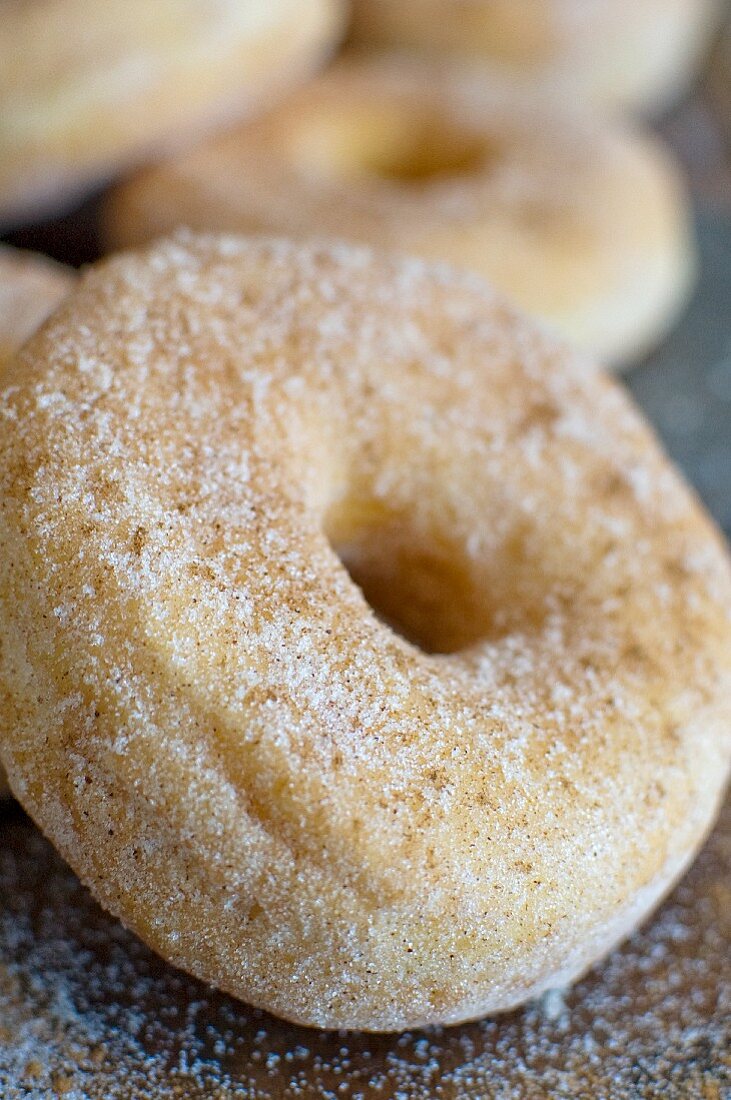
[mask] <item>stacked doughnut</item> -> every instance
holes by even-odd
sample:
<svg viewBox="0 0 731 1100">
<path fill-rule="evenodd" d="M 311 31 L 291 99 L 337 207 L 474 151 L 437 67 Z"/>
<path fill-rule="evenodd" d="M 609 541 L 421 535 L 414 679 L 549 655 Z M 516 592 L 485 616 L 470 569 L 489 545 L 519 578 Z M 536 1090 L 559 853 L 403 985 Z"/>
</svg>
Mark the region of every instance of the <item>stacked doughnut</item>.
<svg viewBox="0 0 731 1100">
<path fill-rule="evenodd" d="M 307 74 L 325 56 L 341 28 L 343 9 L 340 0 L 230 0 L 105 0 L 97 5 L 83 0 L 2 0 L 0 43 L 0 225 L 29 220 L 67 206 L 107 178 L 168 148 L 194 139 L 215 124 L 240 117 Z"/>
</svg>

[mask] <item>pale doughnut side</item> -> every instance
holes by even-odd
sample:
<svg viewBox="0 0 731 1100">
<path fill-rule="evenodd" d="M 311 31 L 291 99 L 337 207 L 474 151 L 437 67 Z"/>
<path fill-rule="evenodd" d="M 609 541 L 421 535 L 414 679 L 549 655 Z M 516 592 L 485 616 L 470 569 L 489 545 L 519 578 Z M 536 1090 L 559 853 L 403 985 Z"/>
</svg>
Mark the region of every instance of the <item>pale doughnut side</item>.
<svg viewBox="0 0 731 1100">
<path fill-rule="evenodd" d="M 112 245 L 136 245 L 183 225 L 198 230 L 275 233 L 300 238 L 327 236 L 448 262 L 483 274 L 528 312 L 543 318 L 593 356 L 617 366 L 627 366 L 662 337 L 686 302 L 695 272 L 695 247 L 685 186 L 673 158 L 652 135 L 624 121 L 608 122 L 556 102 L 521 93 L 492 77 L 470 78 L 455 68 L 382 57 L 341 62 L 266 116 L 167 163 L 152 167 L 113 192 L 105 210 L 106 233 Z"/>
<path fill-rule="evenodd" d="M 203 5 L 195 0 L 109 0 L 92 5 L 85 0 L 44 0 L 32 3 L 1 0 L 0 35 L 0 224 L 32 220 L 45 212 L 62 209 L 111 176 L 194 140 L 218 126 L 248 114 L 313 72 L 329 53 L 343 27 L 344 7 L 340 0 L 245 0 L 211 0 Z"/>
<path fill-rule="evenodd" d="M 676 98 L 689 85 L 719 20 L 719 0 L 571 0 L 461 0 L 458 4 L 443 0 L 354 0 L 353 41 L 369 46 L 394 47 L 497 64 L 512 78 L 531 81 L 545 91 L 581 97 L 600 107 L 656 110 Z"/>
<path fill-rule="evenodd" d="M 75 278 L 73 270 L 55 263 L 44 256 L 0 244 L 0 365 L 10 358 L 74 286 Z"/>
<path fill-rule="evenodd" d="M 2 245 L 0 249 L 0 369 L 66 295 L 74 284 L 74 275 L 71 271 L 40 256 Z M 0 768 L 0 800 L 11 794 L 4 771 Z"/>
<path fill-rule="evenodd" d="M 12 363 L 0 399 L 0 491 L 0 622 L 8 736 L 0 748 L 17 796 L 104 905 L 171 961 L 253 1004 L 305 1025 L 383 1030 L 455 1021 L 507 1008 L 584 970 L 648 913 L 689 861 L 713 819 L 731 757 L 731 571 L 722 541 L 621 390 L 512 311 L 477 278 L 352 248 L 186 237 L 101 264 Z"/>
</svg>

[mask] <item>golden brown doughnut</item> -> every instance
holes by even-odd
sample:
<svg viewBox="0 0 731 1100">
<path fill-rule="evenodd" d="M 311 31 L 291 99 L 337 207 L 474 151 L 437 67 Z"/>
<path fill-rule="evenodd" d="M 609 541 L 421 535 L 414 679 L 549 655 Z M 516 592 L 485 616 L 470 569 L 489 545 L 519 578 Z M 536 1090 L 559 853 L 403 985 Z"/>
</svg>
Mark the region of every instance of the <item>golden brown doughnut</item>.
<svg viewBox="0 0 731 1100">
<path fill-rule="evenodd" d="M 331 46 L 343 22 L 342 0 L 205 0 L 106 0 L 100 3 L 77 0 L 0 0 L 0 224 L 34 219 L 43 212 L 64 207 L 107 176 L 207 131 L 213 124 L 242 115 L 310 72 Z"/>
<path fill-rule="evenodd" d="M 592 354 L 625 366 L 659 339 L 688 297 L 695 256 L 686 191 L 674 161 L 653 137 L 625 123 L 608 123 L 557 104 L 547 105 L 493 80 L 464 78 L 453 69 L 383 58 L 342 63 L 265 117 L 142 174 L 113 193 L 104 216 L 111 245 L 138 244 L 183 225 L 198 230 L 275 233 L 298 238 L 316 235 L 346 239 L 455 263 L 485 275 L 527 311 L 544 318 Z"/>
<path fill-rule="evenodd" d="M 731 568 L 720 538 L 621 389 L 511 310 L 474 276 L 347 247 L 185 236 L 99 265 L 11 365 L 0 399 L 0 414 L 15 430 L 0 432 L 0 623 L 8 734 L 0 747 L 16 795 L 104 905 L 170 961 L 247 1001 L 306 1025 L 382 1030 L 479 1017 L 573 980 L 642 920 L 687 866 L 716 812 L 731 757 Z"/>
<path fill-rule="evenodd" d="M 73 286 L 74 277 L 71 271 L 43 257 L 4 245 L 0 245 L 0 368 L 36 329 Z M 0 799 L 10 794 L 4 771 L 0 766 Z"/>
<path fill-rule="evenodd" d="M 485 60 L 502 68 L 508 76 L 601 105 L 656 109 L 678 96 L 690 81 L 718 20 L 719 0 L 398 0 L 354 0 L 353 40 L 372 46 L 400 47 L 466 59 Z"/>
</svg>

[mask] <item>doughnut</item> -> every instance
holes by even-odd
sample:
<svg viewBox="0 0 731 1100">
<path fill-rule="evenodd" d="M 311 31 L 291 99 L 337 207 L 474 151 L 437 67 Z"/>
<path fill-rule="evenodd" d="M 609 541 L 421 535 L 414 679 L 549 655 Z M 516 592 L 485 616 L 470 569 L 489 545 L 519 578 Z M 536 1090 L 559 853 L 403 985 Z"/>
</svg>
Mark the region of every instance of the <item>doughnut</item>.
<svg viewBox="0 0 731 1100">
<path fill-rule="evenodd" d="M 391 59 L 344 61 L 267 116 L 159 166 L 151 167 L 112 193 L 102 216 L 110 245 L 138 245 L 183 225 L 196 230 L 258 232 L 300 238 L 312 235 L 347 239 L 468 267 L 485 276 L 529 312 L 546 319 L 591 354 L 618 366 L 626 365 L 657 342 L 685 302 L 693 279 L 695 253 L 685 189 L 676 165 L 654 138 L 623 123 L 607 123 L 565 107 L 546 105 L 499 82 L 462 76 L 453 69 Z"/>
<path fill-rule="evenodd" d="M 46 213 L 62 210 L 113 174 L 209 129 L 211 125 L 245 114 L 313 69 L 336 37 L 343 19 L 341 0 L 234 0 L 109 0 L 95 4 L 77 0 L 0 0 L 0 225 L 33 220 Z"/>
<path fill-rule="evenodd" d="M 73 272 L 41 255 L 14 248 L 8 245 L 0 245 L 0 365 L 10 358 L 64 297 L 69 293 L 75 281 Z"/>
<path fill-rule="evenodd" d="M 0 368 L 32 333 L 70 290 L 75 278 L 71 272 L 43 257 L 4 245 L 0 245 Z M 7 797 L 10 792 L 4 772 L 0 766 L 0 799 Z"/>
<path fill-rule="evenodd" d="M 497 0 L 358 0 L 354 0 L 353 40 L 369 47 L 394 47 L 498 65 L 507 75 L 523 83 L 527 80 L 551 92 L 580 97 L 601 107 L 657 110 L 678 97 L 691 81 L 718 21 L 719 0 Z"/>
<path fill-rule="evenodd" d="M 170 962 L 251 1004 L 306 1026 L 385 1031 L 478 1018 L 572 981 L 644 919 L 686 867 L 714 819 L 731 759 L 731 565 L 720 537 L 620 387 L 505 303 L 478 276 L 346 245 L 184 235 L 99 264 L 11 364 L 0 398 L 0 413 L 14 430 L 0 433 L 0 622 L 7 733 L 0 748 L 15 794 L 100 902 Z"/>
</svg>

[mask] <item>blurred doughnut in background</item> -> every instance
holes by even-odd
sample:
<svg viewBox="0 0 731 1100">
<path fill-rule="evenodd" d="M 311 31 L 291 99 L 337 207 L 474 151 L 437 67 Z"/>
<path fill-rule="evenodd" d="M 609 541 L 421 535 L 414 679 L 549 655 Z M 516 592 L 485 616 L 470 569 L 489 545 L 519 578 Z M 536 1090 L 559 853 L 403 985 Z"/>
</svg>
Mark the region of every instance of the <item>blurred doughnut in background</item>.
<svg viewBox="0 0 731 1100">
<path fill-rule="evenodd" d="M 74 285 L 75 275 L 73 271 L 51 261 L 47 257 L 30 253 L 4 245 L 0 245 L 0 366 L 12 355 L 39 326 Z"/>
<path fill-rule="evenodd" d="M 200 230 L 339 238 L 446 262 L 482 274 L 526 311 L 544 319 L 583 349 L 615 365 L 628 363 L 653 346 L 675 319 L 692 286 L 695 254 L 686 189 L 674 158 L 651 133 L 627 121 L 605 119 L 556 99 L 544 99 L 484 73 L 464 73 L 455 65 L 382 55 L 343 60 L 265 115 L 176 158 L 145 171 L 111 193 L 103 217 L 111 246 L 136 245 L 183 225 Z"/>
<path fill-rule="evenodd" d="M 33 0 L 0 0 L 0 225 L 18 224 L 70 206 L 95 185 L 125 168 L 204 134 L 211 125 L 246 115 L 262 102 L 309 74 L 331 49 L 344 23 L 344 7 L 339 0 L 180 0 Z"/>
<path fill-rule="evenodd" d="M 353 43 L 370 47 L 393 47 L 495 63 L 521 82 L 529 80 L 599 106 L 655 110 L 672 101 L 687 87 L 717 24 L 719 0 L 397 0 L 354 0 Z"/>
</svg>

